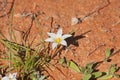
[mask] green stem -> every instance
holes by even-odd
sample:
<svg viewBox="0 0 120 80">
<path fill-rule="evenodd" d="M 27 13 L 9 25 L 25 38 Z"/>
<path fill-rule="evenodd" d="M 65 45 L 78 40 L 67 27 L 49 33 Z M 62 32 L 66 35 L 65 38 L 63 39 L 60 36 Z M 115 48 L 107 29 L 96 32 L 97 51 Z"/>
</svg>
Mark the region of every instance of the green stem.
<svg viewBox="0 0 120 80">
<path fill-rule="evenodd" d="M 58 45 L 54 52 L 53 56 L 50 58 L 53 58 L 57 55 L 61 45 Z"/>
</svg>

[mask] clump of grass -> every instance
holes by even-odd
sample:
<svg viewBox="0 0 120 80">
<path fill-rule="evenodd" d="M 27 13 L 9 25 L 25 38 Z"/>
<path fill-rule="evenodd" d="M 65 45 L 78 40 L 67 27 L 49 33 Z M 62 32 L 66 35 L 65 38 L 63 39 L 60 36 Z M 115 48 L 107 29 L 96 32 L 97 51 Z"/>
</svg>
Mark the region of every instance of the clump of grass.
<svg viewBox="0 0 120 80">
<path fill-rule="evenodd" d="M 3 37 L 0 40 L 7 49 L 5 50 L 4 54 L 1 54 L 1 56 L 0 60 L 8 61 L 6 62 L 9 64 L 1 65 L 1 69 L 4 69 L 2 70 L 1 71 L 2 77 L 10 77 L 6 75 L 13 72 L 17 72 L 17 80 L 43 80 L 48 77 L 46 76 L 45 76 L 43 72 L 46 71 L 45 68 L 48 63 L 49 63 L 50 59 L 50 57 L 47 52 L 47 49 L 45 48 L 38 50 L 32 49 L 31 46 L 27 46 L 27 45 L 24 40 L 23 38 L 22 40 L 24 44 L 18 44 L 16 39 L 17 39 L 14 33 L 13 28 L 13 21 L 14 9 L 12 9 L 12 15 L 11 15 L 9 32 L 10 36 L 10 40 L 6 39 L 3 34 L 1 37 Z M 27 35 L 29 34 L 24 34 Z M 44 47 L 43 45 L 42 47 Z"/>
<path fill-rule="evenodd" d="M 67 41 L 66 43 L 65 39 L 72 36 L 73 35 L 67 34 L 63 35 L 62 33 L 62 29 L 60 28 L 57 33 L 58 34 L 52 33 L 48 33 L 48 35 L 52 38 L 49 38 L 45 40 L 44 40 L 41 29 L 38 30 L 40 30 L 41 44 L 40 44 L 42 48 L 34 49 L 30 47 L 32 46 L 27 46 L 28 44 L 26 42 L 27 39 L 22 39 L 22 44 L 17 43 L 16 37 L 13 30 L 13 18 L 14 10 L 12 10 L 12 13 L 10 23 L 10 28 L 9 32 L 10 36 L 10 40 L 6 39 L 5 37 L 0 40 L 7 49 L 1 56 L 5 57 L 0 59 L 0 60 L 4 60 L 5 62 L 5 60 L 9 63 L 5 65 L 2 65 L 2 69 L 3 67 L 5 71 L 3 74 L 3 78 L 5 76 L 10 77 L 6 75 L 7 74 L 11 73 L 12 72 L 17 72 L 17 74 L 16 78 L 21 80 L 42 80 L 46 78 L 48 78 L 44 75 L 44 71 L 46 71 L 47 72 L 45 68 L 48 67 L 49 62 L 50 64 L 51 59 L 53 59 L 61 49 L 62 48 L 61 45 L 67 46 Z M 47 48 L 45 45 L 45 41 L 48 42 L 53 42 L 52 47 L 53 51 L 52 49 L 52 54 L 48 51 L 50 51 L 48 46 Z M 37 26 L 39 26 L 39 24 L 36 16 L 34 14 L 32 18 L 32 20 L 33 18 Z M 24 34 L 27 35 L 28 37 L 28 34 Z M 50 41 L 51 40 L 53 41 Z"/>
<path fill-rule="evenodd" d="M 19 73 L 19 78 L 21 78 L 23 80 L 25 79 L 28 80 L 32 78 L 32 79 L 35 77 L 31 76 L 33 77 L 29 77 L 37 72 L 39 72 L 41 75 L 41 71 L 44 71 L 44 66 L 45 68 L 47 56 L 41 55 L 43 53 L 39 52 L 38 52 L 33 49 L 29 48 L 25 46 L 23 46 L 14 42 L 8 41 L 10 40 L 5 40 L 3 39 L 2 41 L 6 47 L 10 49 L 10 51 L 9 51 L 4 54 L 6 56 L 7 54 L 7 58 L 4 58 L 4 60 L 8 60 L 11 65 L 10 66 L 10 68 L 8 68 L 8 71 L 15 71 Z M 8 55 L 12 54 L 11 55 L 11 56 Z M 7 65 L 8 67 L 9 65 L 9 64 Z"/>
<path fill-rule="evenodd" d="M 7 68 L 6 71 L 5 75 L 6 74 L 10 72 L 14 72 L 14 71 L 18 73 L 16 74 L 20 76 L 16 77 L 21 80 L 38 80 L 44 78 L 46 78 L 43 74 L 42 72 L 45 71 L 45 67 L 48 65 L 51 60 L 52 59 L 56 56 L 59 51 L 60 49 L 61 51 L 61 46 L 59 43 L 62 41 L 64 42 L 62 43 L 61 44 L 65 43 L 65 47 L 67 45 L 65 41 L 66 40 L 62 40 L 64 39 L 72 35 L 64 35 L 63 37 L 65 38 L 62 38 L 62 35 L 61 31 L 58 31 L 61 33 L 59 37 L 58 35 L 58 38 L 56 34 L 57 39 L 57 41 L 58 42 L 56 42 L 52 41 L 57 44 L 54 48 L 56 47 L 55 51 L 54 49 L 53 51 L 53 55 L 49 54 L 48 47 L 46 48 L 45 46 L 43 49 L 39 50 L 36 50 L 29 47 L 31 46 L 28 46 L 16 43 L 6 39 L 1 39 L 1 41 L 5 47 L 9 48 L 8 49 L 5 53 L 4 56 L 7 56 L 4 58 L 3 59 L 8 61 L 9 64 L 6 65 Z M 68 62 L 69 66 L 73 65 L 75 64 L 71 61 Z M 62 39 L 60 40 L 58 40 L 58 39 Z M 51 34 L 50 32 L 49 34 Z M 49 37 L 48 39 L 50 39 Z M 56 39 L 54 40 L 56 41 Z"/>
</svg>

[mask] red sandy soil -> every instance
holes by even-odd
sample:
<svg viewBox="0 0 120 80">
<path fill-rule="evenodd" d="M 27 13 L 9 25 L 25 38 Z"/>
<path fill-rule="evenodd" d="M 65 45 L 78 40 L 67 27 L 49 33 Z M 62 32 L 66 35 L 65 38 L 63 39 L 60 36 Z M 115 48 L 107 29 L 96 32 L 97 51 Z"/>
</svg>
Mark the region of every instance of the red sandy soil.
<svg viewBox="0 0 120 80">
<path fill-rule="evenodd" d="M 82 36 L 80 35 L 84 36 L 82 39 L 82 37 L 76 40 L 75 39 L 76 43 L 74 42 L 68 46 L 71 50 L 67 49 L 63 51 L 62 52 L 62 56 L 65 56 L 68 60 L 72 59 L 73 60 L 80 65 L 84 65 L 87 63 L 94 61 L 94 62 L 98 61 L 103 60 L 105 56 L 105 52 L 107 48 L 113 48 L 115 52 L 116 51 L 120 49 L 120 0 L 6 0 L 9 2 L 2 8 L 2 0 L 0 0 L 0 30 L 9 40 L 9 29 L 11 10 L 12 4 L 14 4 L 14 13 L 13 28 L 17 37 L 18 44 L 19 42 L 20 44 L 20 34 L 22 30 L 24 32 L 28 30 L 31 25 L 32 27 L 30 33 L 30 35 L 28 40 L 29 44 L 34 38 L 34 43 L 32 44 L 36 45 L 40 42 L 40 38 L 39 35 L 41 30 L 43 33 L 44 39 L 48 37 L 46 32 L 50 31 L 51 30 L 52 32 L 56 32 L 59 27 L 62 27 L 64 33 L 67 33 L 74 29 L 75 31 L 76 29 L 75 36 L 75 37 Z M 59 70 L 54 67 L 51 67 L 51 70 L 48 70 L 52 77 L 51 76 L 50 80 L 80 80 L 82 76 L 82 75 L 68 68 L 64 68 L 60 65 L 56 65 L 59 69 Z M 100 71 L 104 71 L 107 70 L 111 63 L 112 64 L 118 64 L 119 67 L 120 65 L 120 51 L 110 58 L 113 60 L 109 63 L 102 63 L 104 64 L 99 66 Z M 71 25 L 71 18 L 73 17 L 82 18 L 82 22 L 75 25 Z M 40 31 L 33 20 L 33 23 L 32 21 L 32 17 L 35 13 L 36 14 L 40 24 Z M 110 80 L 119 80 L 116 78 L 114 78 Z M 117 72 L 120 73 L 120 71 Z M 87 55 L 90 54 L 89 56 Z"/>
</svg>

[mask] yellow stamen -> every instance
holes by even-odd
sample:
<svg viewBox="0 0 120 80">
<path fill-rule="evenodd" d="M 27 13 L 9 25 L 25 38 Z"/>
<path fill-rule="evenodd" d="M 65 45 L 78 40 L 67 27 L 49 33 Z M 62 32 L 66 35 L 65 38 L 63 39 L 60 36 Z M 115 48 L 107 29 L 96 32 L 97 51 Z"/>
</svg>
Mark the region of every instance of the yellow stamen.
<svg viewBox="0 0 120 80">
<path fill-rule="evenodd" d="M 55 42 L 59 44 L 61 42 L 61 38 L 57 38 L 56 37 Z"/>
</svg>

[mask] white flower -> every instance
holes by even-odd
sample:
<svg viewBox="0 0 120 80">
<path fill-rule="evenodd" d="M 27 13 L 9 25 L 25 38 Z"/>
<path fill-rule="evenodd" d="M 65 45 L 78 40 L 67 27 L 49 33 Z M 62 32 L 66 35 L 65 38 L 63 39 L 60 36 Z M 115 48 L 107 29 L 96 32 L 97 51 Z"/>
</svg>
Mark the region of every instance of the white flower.
<svg viewBox="0 0 120 80">
<path fill-rule="evenodd" d="M 45 40 L 47 42 L 53 42 L 52 47 L 53 50 L 56 46 L 61 44 L 62 45 L 67 46 L 67 41 L 66 43 L 65 39 L 72 36 L 73 35 L 67 34 L 62 35 L 62 28 L 60 28 L 56 34 L 54 33 L 48 33 L 50 32 L 46 33 L 51 37 Z"/>
<path fill-rule="evenodd" d="M 2 80 L 17 80 L 16 77 L 17 73 L 13 73 L 13 74 L 10 73 L 9 75 L 2 78 Z"/>
</svg>

